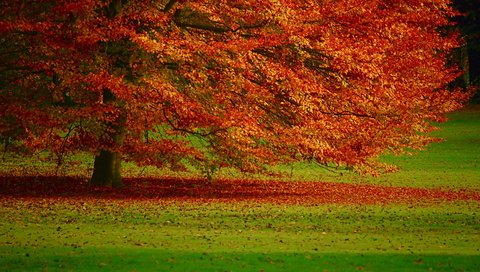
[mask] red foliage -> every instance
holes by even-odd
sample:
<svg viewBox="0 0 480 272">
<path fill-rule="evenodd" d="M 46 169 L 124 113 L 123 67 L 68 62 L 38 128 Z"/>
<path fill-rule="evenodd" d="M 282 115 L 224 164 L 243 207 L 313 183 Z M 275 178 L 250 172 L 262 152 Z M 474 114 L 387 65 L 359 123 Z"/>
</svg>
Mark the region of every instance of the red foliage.
<svg viewBox="0 0 480 272">
<path fill-rule="evenodd" d="M 417 188 L 370 185 L 361 185 L 341 183 L 313 182 L 294 182 L 238 180 L 222 180 L 212 183 L 199 179 L 125 179 L 127 187 L 120 189 L 101 188 L 89 186 L 86 181 L 78 178 L 58 177 L 0 177 L 0 198 L 4 201 L 10 198 L 35 199 L 42 198 L 66 201 L 70 200 L 93 201 L 97 199 L 132 201 L 151 201 L 160 203 L 197 202 L 235 202 L 244 201 L 260 203 L 293 204 L 362 204 L 414 203 L 456 201 L 473 201 L 480 202 L 480 192 Z"/>
<path fill-rule="evenodd" d="M 437 32 L 450 24 L 448 18 L 455 14 L 448 0 L 355 1 L 349 0 L 326 1 L 282 0 L 257 1 L 249 0 L 221 1 L 204 0 L 188 1 L 122 1 L 62 0 L 56 1 L 11 0 L 3 2 L 0 11 L 0 137 L 22 141 L 31 151 L 48 149 L 56 153 L 87 151 L 95 154 L 102 150 L 121 152 L 124 158 L 144 164 L 176 167 L 188 160 L 204 165 L 225 165 L 247 171 L 261 171 L 262 166 L 301 160 L 354 165 L 360 170 L 373 172 L 379 165 L 371 160 L 386 151 L 399 152 L 406 148 L 420 148 L 433 140 L 423 134 L 431 128 L 431 120 L 442 120 L 447 112 L 457 109 L 465 98 L 461 92 L 449 92 L 447 86 L 458 74 L 456 69 L 446 67 L 449 51 L 458 46 L 457 36 Z"/>
</svg>

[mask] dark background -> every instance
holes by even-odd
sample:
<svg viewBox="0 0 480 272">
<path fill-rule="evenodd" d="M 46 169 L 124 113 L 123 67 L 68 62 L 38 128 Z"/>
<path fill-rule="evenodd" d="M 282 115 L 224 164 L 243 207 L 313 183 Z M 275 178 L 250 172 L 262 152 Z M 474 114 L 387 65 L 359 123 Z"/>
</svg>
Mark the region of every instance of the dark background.
<svg viewBox="0 0 480 272">
<path fill-rule="evenodd" d="M 471 102 L 480 103 L 480 91 L 478 87 L 480 87 L 480 0 L 454 0 L 454 4 L 457 10 L 461 12 L 464 16 L 457 16 L 455 19 L 466 42 L 468 53 L 469 64 L 470 84 L 472 86 L 477 86 L 477 91 Z"/>
</svg>

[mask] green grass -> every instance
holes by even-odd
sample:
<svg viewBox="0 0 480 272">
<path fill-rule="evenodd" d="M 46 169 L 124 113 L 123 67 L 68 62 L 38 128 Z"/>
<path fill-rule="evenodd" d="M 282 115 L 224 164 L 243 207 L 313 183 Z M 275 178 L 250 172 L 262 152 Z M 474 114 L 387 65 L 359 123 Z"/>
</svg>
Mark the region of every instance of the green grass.
<svg viewBox="0 0 480 272">
<path fill-rule="evenodd" d="M 67 257 L 62 249 L 49 249 L 37 254 L 33 253 L 27 257 L 19 252 L 17 259 L 10 259 L 6 267 L 10 271 L 14 271 L 18 268 L 25 269 L 29 271 L 41 270 L 48 271 L 478 271 L 478 258 L 470 256 L 440 255 L 423 255 L 417 256 L 393 254 L 341 254 L 332 253 L 318 254 L 293 253 L 281 254 L 276 253 L 268 254 L 240 253 L 205 253 L 177 252 L 161 250 L 143 249 L 138 249 L 134 251 L 121 249 L 91 249 L 85 250 L 72 250 Z"/>
<path fill-rule="evenodd" d="M 0 198 L 0 271 L 409 271 L 480 271 L 480 202 L 448 202 L 436 204 L 414 203 L 398 205 L 338 205 L 294 206 L 240 202 L 236 203 L 170 203 L 150 201 L 101 200 L 76 198 L 66 199 L 26 199 Z M 307 164 L 298 164 L 285 180 L 316 180 L 336 182 L 370 183 L 395 186 L 440 187 L 457 190 L 480 190 L 480 110 L 473 109 L 451 114 L 451 121 L 442 125 L 442 129 L 434 134 L 446 138 L 445 142 L 434 144 L 415 156 L 383 157 L 385 161 L 392 162 L 402 167 L 400 172 L 376 178 L 356 176 L 346 172 L 333 173 Z M 45 162 L 20 159 L 1 162 L 0 168 L 3 173 L 29 174 L 51 170 L 55 167 Z M 175 175 L 167 171 L 150 169 L 145 170 L 129 164 L 125 165 L 126 176 Z M 76 159 L 88 162 L 67 171 L 71 175 L 88 175 L 91 159 L 79 154 Z"/>
<path fill-rule="evenodd" d="M 404 271 L 433 269 L 437 271 L 476 271 L 480 264 L 480 219 L 477 214 L 479 203 L 455 203 L 438 207 L 418 206 L 345 206 L 333 205 L 311 206 L 259 205 L 252 203 L 194 205 L 185 203 L 164 206 L 151 202 L 141 202 L 126 205 L 121 202 L 101 201 L 97 203 L 32 203 L 20 210 L 12 203 L 3 203 L 1 217 L 10 219 L 0 224 L 3 240 L 0 244 L 0 261 L 6 271 L 35 269 L 64 270 L 81 268 L 87 271 L 92 269 L 113 270 L 124 268 L 138 271 L 164 269 L 171 271 L 268 271 L 277 270 L 340 271 L 362 269 L 366 271 Z"/>
<path fill-rule="evenodd" d="M 61 203 L 45 205 L 30 205 L 28 209 L 18 210 L 18 206 L 2 205 L 2 218 L 9 218 L 8 222 L 1 223 L 4 237 L 9 239 L 11 246 L 51 247 L 76 246 L 99 247 L 103 246 L 165 248 L 181 251 L 195 250 L 201 252 L 222 252 L 226 251 L 271 253 L 276 252 L 381 252 L 409 254 L 413 253 L 446 254 L 453 252 L 465 254 L 479 254 L 480 244 L 471 242 L 478 241 L 480 230 L 480 220 L 474 210 L 479 204 L 470 204 L 442 205 L 438 207 L 374 206 L 350 206 L 330 205 L 314 206 L 258 205 L 250 203 L 196 205 L 187 203 L 176 205 L 161 206 L 155 203 L 139 201 L 135 204 L 122 205 L 117 201 L 78 205 Z"/>
</svg>

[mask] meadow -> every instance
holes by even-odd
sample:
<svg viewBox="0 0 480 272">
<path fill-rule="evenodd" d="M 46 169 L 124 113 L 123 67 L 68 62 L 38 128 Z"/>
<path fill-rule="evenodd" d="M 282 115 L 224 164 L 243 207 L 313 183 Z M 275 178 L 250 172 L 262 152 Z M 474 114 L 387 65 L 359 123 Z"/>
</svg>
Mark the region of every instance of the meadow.
<svg viewBox="0 0 480 272">
<path fill-rule="evenodd" d="M 384 156 L 382 160 L 400 165 L 400 172 L 374 177 L 364 177 L 343 171 L 332 172 L 317 166 L 305 164 L 284 167 L 288 174 L 275 180 L 259 176 L 244 176 L 226 171 L 219 173 L 215 182 L 210 183 L 191 174 L 183 174 L 126 165 L 125 170 L 127 188 L 118 190 L 91 188 L 85 185 L 92 162 L 80 155 L 72 160 L 73 167 L 62 169 L 58 175 L 46 175 L 55 171 L 55 166 L 42 161 L 22 158 L 4 158 L 0 165 L 0 271 L 333 271 L 480 271 L 480 108 L 476 106 L 451 114 L 450 121 L 441 125 L 442 129 L 433 134 L 447 139 L 411 156 Z"/>
</svg>

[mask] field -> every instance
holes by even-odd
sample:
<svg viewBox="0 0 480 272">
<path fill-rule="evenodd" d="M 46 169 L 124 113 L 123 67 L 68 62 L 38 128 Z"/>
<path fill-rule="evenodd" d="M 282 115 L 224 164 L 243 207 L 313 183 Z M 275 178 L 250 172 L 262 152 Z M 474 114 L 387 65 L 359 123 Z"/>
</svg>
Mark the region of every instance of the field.
<svg viewBox="0 0 480 272">
<path fill-rule="evenodd" d="M 120 190 L 90 188 L 85 183 L 91 162 L 85 160 L 74 168 L 62 170 L 66 177 L 51 175 L 32 177 L 36 173 L 48 173 L 54 166 L 24 159 L 4 159 L 0 165 L 0 271 L 302 271 L 480 271 L 480 107 L 471 107 L 451 115 L 451 120 L 434 134 L 446 138 L 445 142 L 434 144 L 414 156 L 385 156 L 383 160 L 397 164 L 403 170 L 376 178 L 358 176 L 345 172 L 331 172 L 315 166 L 303 164 L 285 167 L 289 175 L 277 180 L 270 180 L 264 177 L 245 177 L 225 172 L 213 184 L 184 173 L 175 177 L 175 173 L 149 169 L 139 169 L 127 164 L 125 181 L 128 186 Z"/>
</svg>

